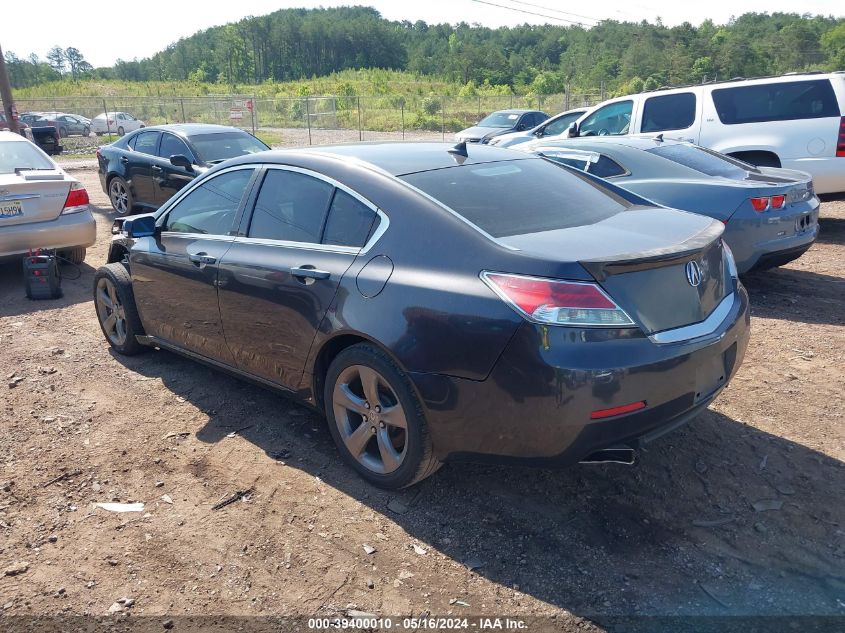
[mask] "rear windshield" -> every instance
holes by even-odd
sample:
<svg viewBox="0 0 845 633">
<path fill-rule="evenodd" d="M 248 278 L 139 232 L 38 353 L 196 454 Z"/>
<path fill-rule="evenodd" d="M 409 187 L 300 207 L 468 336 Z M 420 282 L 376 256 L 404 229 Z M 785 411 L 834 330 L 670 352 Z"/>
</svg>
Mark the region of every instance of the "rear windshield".
<svg viewBox="0 0 845 633">
<path fill-rule="evenodd" d="M 631 205 L 598 185 L 563 169 L 543 159 L 527 159 L 466 165 L 406 175 L 401 178 L 446 205 L 470 222 L 496 238 L 562 229 L 596 223 L 627 209 Z"/>
<path fill-rule="evenodd" d="M 518 113 L 496 112 L 486 117 L 478 123 L 478 127 L 506 128 L 510 128 L 515 126 L 520 116 Z"/>
<path fill-rule="evenodd" d="M 840 117 L 840 111 L 834 91 L 828 78 L 818 80 L 796 81 L 733 87 L 713 90 L 712 96 L 720 121 L 725 124 L 735 124 L 831 117 Z"/>
<path fill-rule="evenodd" d="M 755 167 L 700 147 L 684 144 L 672 144 L 651 148 L 646 151 L 707 175 L 712 176 L 717 176 L 735 179 L 745 179 L 749 171 L 758 171 Z"/>
<path fill-rule="evenodd" d="M 246 133 L 232 132 L 219 133 L 192 135 L 190 139 L 202 160 L 209 163 L 216 162 L 243 155 L 264 151 L 269 148 L 256 138 Z"/>
<path fill-rule="evenodd" d="M 21 141 L 11 141 L 7 142 L 0 142 L 0 174 L 14 174 L 16 169 L 24 169 L 51 170 L 56 168 L 52 162 L 40 151 L 29 142 Z"/>
</svg>

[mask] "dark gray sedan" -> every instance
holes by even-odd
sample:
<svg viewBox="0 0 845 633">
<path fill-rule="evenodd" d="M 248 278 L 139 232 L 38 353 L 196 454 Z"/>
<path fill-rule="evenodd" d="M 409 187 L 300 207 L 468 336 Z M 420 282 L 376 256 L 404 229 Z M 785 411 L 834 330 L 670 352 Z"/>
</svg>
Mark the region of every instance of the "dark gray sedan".
<svg viewBox="0 0 845 633">
<path fill-rule="evenodd" d="M 705 215 L 719 220 L 726 225 L 724 238 L 733 252 L 740 273 L 782 265 L 799 257 L 812 245 L 818 234 L 818 217 L 819 201 L 814 192 L 811 176 L 803 172 L 771 167 L 758 167 L 689 143 L 651 135 L 647 137 L 588 137 L 555 141 L 539 141 L 526 146 L 526 150 L 605 179 L 658 204 Z"/>
<path fill-rule="evenodd" d="M 443 461 L 469 459 L 565 464 L 586 460 L 631 460 L 634 449 L 691 419 L 714 399 L 740 366 L 749 336 L 748 298 L 721 238 L 723 224 L 699 215 L 646 206 L 632 193 L 617 194 L 606 183 L 531 155 L 484 146 L 400 143 L 344 146 L 260 153 L 234 158 L 209 169 L 152 214 L 116 220 L 108 262 L 95 274 L 94 299 L 102 331 L 117 353 L 134 354 L 154 346 L 170 349 L 286 393 L 323 412 L 342 458 L 368 481 L 387 488 L 401 488 L 430 475 Z"/>
</svg>

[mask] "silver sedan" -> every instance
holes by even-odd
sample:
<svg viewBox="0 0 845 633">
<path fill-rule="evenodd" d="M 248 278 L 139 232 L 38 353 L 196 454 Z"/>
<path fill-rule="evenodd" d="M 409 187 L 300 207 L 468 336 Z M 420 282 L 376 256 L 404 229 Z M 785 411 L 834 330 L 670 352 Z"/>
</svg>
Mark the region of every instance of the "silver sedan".
<svg viewBox="0 0 845 633">
<path fill-rule="evenodd" d="M 75 264 L 84 261 L 86 248 L 94 244 L 96 235 L 96 224 L 90 209 L 88 193 L 80 182 L 66 173 L 48 156 L 30 141 L 18 134 L 0 131 L 0 257 L 24 254 L 31 249 L 56 249 Z"/>
</svg>

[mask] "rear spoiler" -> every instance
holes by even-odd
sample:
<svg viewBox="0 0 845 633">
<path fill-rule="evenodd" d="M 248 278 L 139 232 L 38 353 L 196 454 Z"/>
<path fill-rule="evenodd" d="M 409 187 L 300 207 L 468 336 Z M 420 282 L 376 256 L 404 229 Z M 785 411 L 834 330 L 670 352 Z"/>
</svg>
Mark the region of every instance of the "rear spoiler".
<svg viewBox="0 0 845 633">
<path fill-rule="evenodd" d="M 724 231 L 724 224 L 714 219 L 705 229 L 685 240 L 670 247 L 665 247 L 632 253 L 616 255 L 610 258 L 591 260 L 583 260 L 579 262 L 597 281 L 602 281 L 611 275 L 638 271 L 676 264 L 682 264 L 698 257 L 701 252 L 721 237 Z"/>
</svg>

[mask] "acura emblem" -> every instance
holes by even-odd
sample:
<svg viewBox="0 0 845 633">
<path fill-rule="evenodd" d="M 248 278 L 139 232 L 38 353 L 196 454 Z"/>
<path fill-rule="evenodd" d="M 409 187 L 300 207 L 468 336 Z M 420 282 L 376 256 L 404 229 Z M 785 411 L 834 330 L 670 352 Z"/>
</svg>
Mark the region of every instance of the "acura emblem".
<svg viewBox="0 0 845 633">
<path fill-rule="evenodd" d="M 689 284 L 693 287 L 699 286 L 703 279 L 703 275 L 700 265 L 695 261 L 688 261 L 685 267 L 686 277 Z"/>
</svg>

